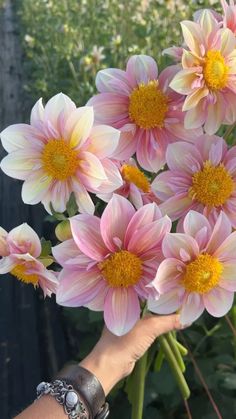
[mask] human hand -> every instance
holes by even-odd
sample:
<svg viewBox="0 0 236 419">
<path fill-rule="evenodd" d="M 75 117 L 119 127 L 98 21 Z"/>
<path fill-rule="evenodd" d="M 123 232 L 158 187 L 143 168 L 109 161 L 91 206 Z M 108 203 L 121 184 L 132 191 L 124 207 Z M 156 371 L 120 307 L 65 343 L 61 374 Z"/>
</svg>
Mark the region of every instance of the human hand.
<svg viewBox="0 0 236 419">
<path fill-rule="evenodd" d="M 177 314 L 166 316 L 159 316 L 147 314 L 144 318 L 140 319 L 131 331 L 125 335 L 119 337 L 112 334 L 105 326 L 100 339 L 92 351 L 80 364 L 94 374 L 99 380 L 103 388 L 106 395 L 121 379 L 129 375 L 133 370 L 135 363 L 148 349 L 157 337 L 172 330 L 177 330 L 182 328 Z"/>
</svg>

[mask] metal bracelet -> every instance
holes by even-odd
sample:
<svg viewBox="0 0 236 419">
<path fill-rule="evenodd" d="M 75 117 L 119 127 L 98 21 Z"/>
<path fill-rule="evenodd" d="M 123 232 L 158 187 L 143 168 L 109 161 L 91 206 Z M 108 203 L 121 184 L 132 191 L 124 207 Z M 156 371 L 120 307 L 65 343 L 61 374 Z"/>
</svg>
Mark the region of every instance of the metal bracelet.
<svg viewBox="0 0 236 419">
<path fill-rule="evenodd" d="M 54 396 L 58 403 L 62 405 L 66 414 L 67 414 L 69 419 L 90 419 L 86 408 L 78 393 L 74 389 L 72 385 L 68 384 L 64 381 L 60 380 L 56 380 L 51 383 L 46 382 L 42 382 L 38 385 L 36 389 L 37 393 L 37 399 L 41 398 L 44 395 L 49 395 Z"/>
</svg>

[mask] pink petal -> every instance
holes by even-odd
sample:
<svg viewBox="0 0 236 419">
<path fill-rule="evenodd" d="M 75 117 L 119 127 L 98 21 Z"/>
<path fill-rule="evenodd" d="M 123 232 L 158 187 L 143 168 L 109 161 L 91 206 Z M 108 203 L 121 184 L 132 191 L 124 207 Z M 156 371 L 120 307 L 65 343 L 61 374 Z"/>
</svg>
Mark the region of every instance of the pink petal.
<svg viewBox="0 0 236 419">
<path fill-rule="evenodd" d="M 59 305 L 70 307 L 75 307 L 82 306 L 92 301 L 95 296 L 103 290 L 106 285 L 104 280 L 101 277 L 100 272 L 96 271 L 71 270 L 67 270 L 63 269 L 59 276 L 59 283 L 56 296 L 56 300 Z"/>
<path fill-rule="evenodd" d="M 221 46 L 220 51 L 223 56 L 226 57 L 236 48 L 236 41 L 235 36 L 230 29 L 226 28 L 221 31 Z"/>
<path fill-rule="evenodd" d="M 191 109 L 196 107 L 202 99 L 206 97 L 209 93 L 209 89 L 206 87 L 201 87 L 197 89 L 196 89 L 190 94 L 186 97 L 182 110 L 185 111 L 187 111 Z"/>
<path fill-rule="evenodd" d="M 8 257 L 3 257 L 0 261 L 0 274 L 5 274 L 9 272 L 13 269 L 16 264 L 16 263 L 12 258 L 7 256 Z"/>
<path fill-rule="evenodd" d="M 205 216 L 195 211 L 190 210 L 192 211 L 189 211 L 184 220 L 183 225 L 184 232 L 189 235 L 193 237 L 198 243 L 200 249 L 204 249 L 209 239 L 212 232 L 212 229 L 209 222 Z"/>
<path fill-rule="evenodd" d="M 149 224 L 162 218 L 162 216 L 161 212 L 158 207 L 155 203 L 151 203 L 145 205 L 136 212 L 130 221 L 127 228 L 125 238 L 125 246 L 126 248 L 128 244 L 132 237 L 135 232 L 148 224 Z"/>
<path fill-rule="evenodd" d="M 42 103 L 42 98 L 40 98 L 35 104 L 32 109 L 31 111 L 30 120 L 30 124 L 36 128 L 40 128 L 41 124 L 44 120 L 44 107 Z"/>
<path fill-rule="evenodd" d="M 101 163 L 102 163 L 107 179 L 108 180 L 103 181 L 98 189 L 102 191 L 103 192 L 96 195 L 106 202 L 110 201 L 111 195 L 108 199 L 104 199 L 107 195 L 123 186 L 123 180 L 121 176 L 120 172 L 116 164 L 115 164 L 109 159 L 103 159 Z"/>
<path fill-rule="evenodd" d="M 186 214 L 187 211 L 191 209 L 195 206 L 194 202 L 188 197 L 186 193 L 182 193 L 182 194 L 177 195 L 170 198 L 161 204 L 160 205 L 159 207 L 163 215 L 167 214 L 171 219 L 173 221 L 177 220 L 177 219 Z"/>
<path fill-rule="evenodd" d="M 180 288 L 181 286 L 180 280 L 183 273 L 185 269 L 185 264 L 179 260 L 172 258 L 168 258 L 161 262 L 160 266 L 159 266 L 155 277 L 152 284 L 155 288 L 160 294 L 164 294 L 168 292 L 174 288 Z"/>
<path fill-rule="evenodd" d="M 167 149 L 166 157 L 168 166 L 170 170 L 174 171 L 185 172 L 191 175 L 196 171 L 201 170 L 202 160 L 200 153 L 194 145 L 184 142 L 175 142 L 177 143 L 170 144 Z"/>
<path fill-rule="evenodd" d="M 45 107 L 44 114 L 44 121 L 49 120 L 55 129 L 60 131 L 59 128 L 59 117 L 63 114 L 65 120 L 67 119 L 76 108 L 76 107 L 73 101 L 66 95 L 62 93 L 59 93 L 51 98 L 47 103 Z"/>
<path fill-rule="evenodd" d="M 160 295 L 157 299 L 149 298 L 148 301 L 148 310 L 154 313 L 161 314 L 168 314 L 173 313 L 180 308 L 181 304 L 182 296 L 179 291 L 179 289 L 175 288 L 177 289 L 172 289 L 171 291 L 164 293 L 166 294 Z"/>
<path fill-rule="evenodd" d="M 41 159 L 41 153 L 33 148 L 32 149 L 28 145 L 26 149 L 19 149 L 12 152 L 4 158 L 2 159 L 1 164 L 1 168 L 4 173 L 11 177 L 16 179 L 25 180 L 32 172 L 35 168 L 39 168 L 41 165 L 40 157 Z"/>
<path fill-rule="evenodd" d="M 38 275 L 38 283 L 42 290 L 43 290 L 44 296 L 44 297 L 49 296 L 50 298 L 53 292 L 55 295 L 58 287 L 58 280 L 54 272 L 50 270 L 47 270 L 43 265 L 41 270 L 37 272 L 37 269 L 34 273 Z"/>
<path fill-rule="evenodd" d="M 108 292 L 105 298 L 104 311 L 104 318 L 106 325 L 111 332 L 118 336 L 123 335 L 130 331 L 135 324 L 138 320 L 140 315 L 140 307 L 138 297 L 135 291 L 131 287 L 125 288 L 111 288 Z"/>
<path fill-rule="evenodd" d="M 231 234 L 232 230 L 231 224 L 228 218 L 224 213 L 225 212 L 221 212 L 219 216 L 213 229 L 213 231 L 206 249 L 206 252 L 210 254 L 217 252 L 217 250 L 227 237 Z"/>
<path fill-rule="evenodd" d="M 114 194 L 111 200 L 110 200 L 101 217 L 101 232 L 103 240 L 108 249 L 113 252 L 117 251 L 117 246 L 113 240 L 117 238 L 123 243 L 127 227 L 132 217 L 135 213 L 135 209 L 129 201 L 120 195 Z"/>
<path fill-rule="evenodd" d="M 99 158 L 95 155 L 86 151 L 82 151 L 79 155 L 80 160 L 79 167 L 77 174 L 80 180 L 88 191 L 93 192 L 98 192 L 100 186 L 102 182 L 107 180 L 106 174 L 103 167 L 102 163 Z"/>
<path fill-rule="evenodd" d="M 195 239 L 194 239 L 190 236 L 186 234 L 176 233 L 167 233 L 163 240 L 162 248 L 164 256 L 167 258 L 171 258 L 182 259 L 181 254 L 181 250 L 185 250 L 185 254 L 188 254 L 191 260 L 196 258 L 198 256 L 199 252 L 199 248 L 197 243 Z"/>
<path fill-rule="evenodd" d="M 24 223 L 11 230 L 8 235 L 7 240 L 9 247 L 10 253 L 29 253 L 36 258 L 40 255 L 41 251 L 41 243 L 39 238 L 35 231 L 26 223 Z"/>
<path fill-rule="evenodd" d="M 118 145 L 120 136 L 120 132 L 112 127 L 104 125 L 97 125 L 92 128 L 89 138 L 90 142 L 87 151 L 96 155 L 99 159 L 103 159 L 107 157 L 111 157 L 116 149 Z"/>
<path fill-rule="evenodd" d="M 66 209 L 66 205 L 69 200 L 71 192 L 73 192 L 71 190 L 70 183 L 66 181 L 56 181 L 52 182 L 49 189 L 45 195 L 42 199 L 42 203 L 47 211 L 51 214 L 50 202 L 52 204 L 53 208 L 56 212 L 59 212 L 63 213 Z"/>
<path fill-rule="evenodd" d="M 80 250 L 73 239 L 69 239 L 57 245 L 52 248 L 52 253 L 57 262 L 63 267 L 72 268 L 72 266 L 75 267 L 82 268 L 86 269 L 86 268 L 91 261 L 91 259 L 83 253 Z"/>
<path fill-rule="evenodd" d="M 164 165 L 166 161 L 166 148 L 168 143 L 166 135 L 165 136 L 164 131 L 152 129 L 153 130 L 147 130 L 139 129 L 138 141 L 136 153 L 137 159 L 141 167 L 148 171 L 157 173 Z"/>
<path fill-rule="evenodd" d="M 228 262 L 223 264 L 223 269 L 222 278 L 220 279 L 219 286 L 229 291 L 235 292 L 236 290 L 236 274 L 235 276 L 236 268 L 236 261 L 234 262 Z"/>
<path fill-rule="evenodd" d="M 100 290 L 98 294 L 93 298 L 93 300 L 86 304 L 85 303 L 85 307 L 89 308 L 90 310 L 97 311 L 102 311 L 104 310 L 104 306 L 105 298 L 109 289 L 108 286 L 105 286 L 104 288 Z"/>
<path fill-rule="evenodd" d="M 31 126 L 26 124 L 15 124 L 8 127 L 1 132 L 1 138 L 2 144 L 5 150 L 10 153 L 19 149 L 23 149 L 28 148 L 33 140 L 35 146 L 39 141 L 39 144 L 42 144 L 41 140 L 42 136 L 38 130 Z"/>
<path fill-rule="evenodd" d="M 207 116 L 206 121 L 204 126 L 206 134 L 212 135 L 216 133 L 214 132 L 217 132 L 221 125 L 223 121 L 224 117 L 226 104 L 223 98 L 223 95 L 219 94 L 218 95 L 216 101 L 217 102 L 213 104 L 209 103 L 207 106 Z"/>
<path fill-rule="evenodd" d="M 191 51 L 195 53 L 196 55 L 201 56 L 201 46 L 204 45 L 204 41 L 201 30 L 199 24 L 196 23 L 191 21 L 182 21 L 181 24 L 183 35 L 185 42 Z"/>
<path fill-rule="evenodd" d="M 128 244 L 127 249 L 131 252 L 140 256 L 149 250 L 158 246 L 162 241 L 166 233 L 170 232 L 171 228 L 171 221 L 167 215 L 159 220 L 153 222 L 144 226 L 138 230 L 134 232 Z"/>
<path fill-rule="evenodd" d="M 203 301 L 206 309 L 212 316 L 217 317 L 221 317 L 225 315 L 230 309 L 232 306 L 234 298 L 234 293 L 220 287 L 215 287 L 208 293 L 203 295 Z"/>
<path fill-rule="evenodd" d="M 117 159 L 118 160 L 124 160 L 128 159 L 132 156 L 133 156 L 136 151 L 137 145 L 137 140 L 135 136 L 136 128 L 134 124 L 125 124 L 124 126 L 120 128 L 121 132 L 121 133 L 118 145 L 115 151 L 114 152 L 113 157 Z"/>
<path fill-rule="evenodd" d="M 77 245 L 82 252 L 93 260 L 100 261 L 107 255 L 108 251 L 105 246 L 102 239 L 100 231 L 100 220 L 98 217 L 86 214 L 80 214 L 71 218 L 70 221 L 71 229 L 74 240 Z"/>
<path fill-rule="evenodd" d="M 127 75 L 125 71 L 119 69 L 111 68 L 106 68 L 108 69 L 101 70 L 97 73 L 96 80 L 96 86 L 99 92 L 108 92 L 121 94 L 127 96 L 129 96 L 131 89 Z"/>
<path fill-rule="evenodd" d="M 223 241 L 223 242 L 214 253 L 214 257 L 218 258 L 220 261 L 225 262 L 229 262 L 232 260 L 236 260 L 236 231 L 232 233 Z"/>
<path fill-rule="evenodd" d="M 42 169 L 41 169 L 34 172 L 27 178 L 23 184 L 22 189 L 22 199 L 24 203 L 32 205 L 39 203 L 44 197 L 46 194 L 49 188 L 52 181 L 52 178 L 45 173 Z"/>
<path fill-rule="evenodd" d="M 0 227 L 0 255 L 1 257 L 10 255 L 9 254 L 9 247 L 6 240 L 8 235 L 7 231 Z"/>
<path fill-rule="evenodd" d="M 102 93 L 92 97 L 88 102 L 87 105 L 92 106 L 94 109 L 95 122 L 99 124 L 104 124 L 113 126 L 115 124 L 124 120 L 128 120 L 129 115 L 128 110 L 129 102 L 128 97 L 122 95 L 118 93 Z"/>
<path fill-rule="evenodd" d="M 128 60 L 127 67 L 127 74 L 132 83 L 132 87 L 134 87 L 140 84 L 140 83 L 144 83 L 147 84 L 150 80 L 154 80 L 157 79 L 158 73 L 157 65 L 155 61 L 152 57 L 145 55 L 134 55 Z"/>
<path fill-rule="evenodd" d="M 183 325 L 187 325 L 190 324 L 200 317 L 204 310 L 204 306 L 202 298 L 199 294 L 195 293 L 188 293 L 190 294 L 186 294 L 185 299 L 184 299 L 180 313 L 180 321 Z"/>
<path fill-rule="evenodd" d="M 85 188 L 78 179 L 74 177 L 73 179 L 72 177 L 72 189 L 74 193 L 77 205 L 78 205 L 79 212 L 84 213 L 93 214 L 95 209 L 95 208 L 94 204 L 89 194 Z"/>
<path fill-rule="evenodd" d="M 186 112 L 184 121 L 184 125 L 187 130 L 196 128 L 201 127 L 204 123 L 206 118 L 206 114 L 201 100 L 196 106 L 190 109 Z"/>
<path fill-rule="evenodd" d="M 85 106 L 74 110 L 68 118 L 65 125 L 65 135 L 66 139 L 70 142 L 70 147 L 81 147 L 86 141 L 89 137 L 94 123 L 94 109 L 90 106 Z"/>
</svg>

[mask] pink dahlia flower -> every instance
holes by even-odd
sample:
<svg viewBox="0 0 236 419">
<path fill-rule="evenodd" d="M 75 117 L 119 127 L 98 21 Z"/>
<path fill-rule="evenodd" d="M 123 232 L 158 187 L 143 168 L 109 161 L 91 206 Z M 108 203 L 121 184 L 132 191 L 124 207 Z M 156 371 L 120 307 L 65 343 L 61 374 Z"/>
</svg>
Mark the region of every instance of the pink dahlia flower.
<svg viewBox="0 0 236 419">
<path fill-rule="evenodd" d="M 182 324 L 189 324 L 198 318 L 205 309 L 214 317 L 220 317 L 225 315 L 232 306 L 236 289 L 236 280 L 235 276 L 236 268 L 236 232 L 232 233 L 231 225 L 224 213 L 220 214 L 213 229 L 205 216 L 194 211 L 190 211 L 185 218 L 183 226 L 185 233 L 171 233 L 166 235 L 163 241 L 162 247 L 163 253 L 166 259 L 160 264 L 155 278 L 152 284 L 161 296 L 157 299 L 150 298 L 148 304 L 149 309 L 155 313 L 164 314 L 168 314 L 180 309 L 180 320 Z"/>
<path fill-rule="evenodd" d="M 28 204 L 36 204 L 41 201 L 47 211 L 51 214 L 50 202 L 56 212 L 64 212 L 71 193 L 74 192 L 80 212 L 94 213 L 94 205 L 87 191 L 96 193 L 102 185 L 103 190 L 109 192 L 119 187 L 122 183 L 119 172 L 108 160 L 107 157 L 112 157 L 118 144 L 120 133 L 116 129 L 103 125 L 94 126 L 94 113 L 91 107 L 76 108 L 75 104 L 65 95 L 61 93 L 51 98 L 44 108 L 40 99 L 32 109 L 30 125 L 26 124 L 18 124 L 10 126 L 1 133 L 1 138 L 3 146 L 9 154 L 2 160 L 1 165 L 2 170 L 11 177 L 23 180 L 22 197 L 23 201 Z M 112 182 L 108 183 L 110 173 L 106 168 L 108 164 L 113 169 Z"/>
<path fill-rule="evenodd" d="M 187 129 L 192 128 L 198 128 L 204 124 L 205 131 L 209 134 L 214 134 L 219 128 L 222 123 L 227 124 L 233 124 L 236 120 L 236 43 L 236 39 L 232 31 L 227 28 L 221 29 L 217 20 L 209 10 L 204 10 L 201 14 L 197 22 L 185 21 L 181 23 L 184 40 L 187 45 L 188 49 L 183 49 L 182 60 L 182 69 L 174 77 L 169 86 L 177 92 L 186 96 L 183 106 L 183 111 L 187 112 L 185 116 L 185 126 Z"/>
<path fill-rule="evenodd" d="M 142 55 L 137 55 L 130 58 L 127 64 L 126 71 L 111 68 L 99 71 L 96 80 L 96 86 L 100 93 L 89 100 L 88 105 L 94 106 L 96 122 L 110 125 L 120 130 L 121 134 L 119 145 L 116 151 L 116 157 L 124 161 L 136 153 L 139 164 L 146 170 L 153 172 L 157 171 L 164 165 L 166 148 L 169 143 L 180 139 L 191 141 L 202 132 L 198 129 L 188 131 L 184 130 L 184 115 L 181 109 L 183 97 L 172 90 L 169 86 L 169 82 L 177 72 L 179 67 L 171 66 L 162 71 L 158 78 L 158 66 L 152 57 Z"/>
<path fill-rule="evenodd" d="M 71 219 L 71 226 L 73 238 L 54 247 L 53 254 L 55 258 L 63 268 L 59 276 L 59 285 L 56 296 L 58 304 L 71 307 L 86 306 L 93 310 L 104 310 L 104 318 L 107 326 L 115 335 L 122 335 L 128 332 L 138 320 L 140 315 L 140 306 L 139 299 L 146 300 L 150 294 L 154 295 L 154 290 L 147 287 L 155 275 L 158 266 L 162 258 L 161 245 L 164 235 L 171 230 L 171 220 L 167 217 L 162 217 L 156 203 L 145 205 L 136 212 L 131 203 L 120 195 L 114 195 L 105 209 L 100 219 L 95 216 L 84 214 L 77 215 Z"/>
<path fill-rule="evenodd" d="M 0 260 L 0 274 L 10 273 L 18 279 L 26 283 L 30 283 L 34 285 L 34 287 L 40 286 L 43 290 L 44 296 L 51 296 L 52 293 L 56 293 L 58 282 L 54 272 L 46 269 L 42 262 L 38 259 L 41 253 L 41 244 L 37 235 L 31 227 L 25 223 L 13 229 L 8 234 L 4 229 L 0 227 L 0 256 L 2 257 Z"/>
<path fill-rule="evenodd" d="M 115 162 L 120 172 L 122 179 L 123 183 L 121 187 L 115 190 L 114 193 L 121 195 L 129 199 L 136 209 L 137 209 L 148 203 L 155 202 L 157 205 L 161 202 L 156 196 L 152 190 L 152 184 L 149 180 L 147 176 L 139 169 L 134 159 L 132 157 L 127 161 L 122 162 L 118 161 Z M 113 195 L 113 193 L 108 193 L 106 194 L 100 193 L 96 196 L 106 202 L 109 202 Z"/>
<path fill-rule="evenodd" d="M 201 212 L 215 222 L 220 212 L 223 211 L 228 217 L 233 227 L 236 228 L 236 145 L 227 151 L 227 145 L 223 138 L 216 136 L 210 136 L 206 134 L 197 139 L 194 144 L 180 142 L 170 145 L 167 150 L 167 162 L 169 170 L 162 173 L 153 181 L 153 188 L 158 198 L 162 201 L 160 208 L 163 214 L 168 214 L 173 221 L 185 215 L 191 209 Z"/>
<path fill-rule="evenodd" d="M 224 27 L 229 28 L 236 36 L 236 5 L 234 1 L 235 0 L 229 0 L 229 2 L 228 2 L 225 0 L 221 0 L 221 4 L 223 8 L 224 13 L 223 18 L 223 23 Z"/>
</svg>

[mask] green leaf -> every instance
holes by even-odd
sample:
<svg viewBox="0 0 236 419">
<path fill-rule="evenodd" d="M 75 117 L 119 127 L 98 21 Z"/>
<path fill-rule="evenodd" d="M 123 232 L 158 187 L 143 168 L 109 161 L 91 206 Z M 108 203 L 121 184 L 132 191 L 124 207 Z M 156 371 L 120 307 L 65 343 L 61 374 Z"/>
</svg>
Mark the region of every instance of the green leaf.
<svg viewBox="0 0 236 419">
<path fill-rule="evenodd" d="M 41 244 L 42 248 L 40 256 L 40 258 L 42 258 L 46 257 L 51 254 L 51 252 L 52 244 L 50 240 L 45 240 L 45 238 L 41 238 Z"/>
</svg>

